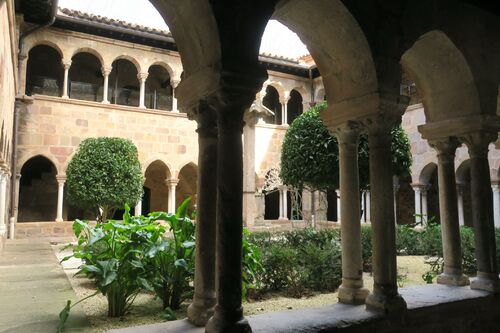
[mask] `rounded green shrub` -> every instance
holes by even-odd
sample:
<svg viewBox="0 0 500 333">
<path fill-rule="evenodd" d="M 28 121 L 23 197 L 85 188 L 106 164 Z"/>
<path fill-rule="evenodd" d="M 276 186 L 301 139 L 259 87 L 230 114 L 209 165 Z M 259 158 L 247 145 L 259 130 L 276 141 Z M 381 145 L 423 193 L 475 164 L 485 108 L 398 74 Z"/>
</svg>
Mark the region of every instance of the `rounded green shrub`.
<svg viewBox="0 0 500 333">
<path fill-rule="evenodd" d="M 125 204 L 134 207 L 143 194 L 143 179 L 136 146 L 131 141 L 123 138 L 103 137 L 101 138 L 90 138 L 83 141 L 68 165 L 67 174 L 67 190 L 68 198 L 71 204 L 80 208 L 95 211 L 100 222 L 104 222 L 113 214 L 115 210 L 123 208 Z"/>
</svg>

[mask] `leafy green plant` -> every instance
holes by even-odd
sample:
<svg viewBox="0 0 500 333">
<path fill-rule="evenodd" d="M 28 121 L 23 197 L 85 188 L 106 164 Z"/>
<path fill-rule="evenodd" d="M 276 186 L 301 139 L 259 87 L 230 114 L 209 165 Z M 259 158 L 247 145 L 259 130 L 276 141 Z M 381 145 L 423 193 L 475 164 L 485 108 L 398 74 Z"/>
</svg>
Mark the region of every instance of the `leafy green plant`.
<svg viewBox="0 0 500 333">
<path fill-rule="evenodd" d="M 422 279 L 428 284 L 432 284 L 433 282 L 433 280 L 436 275 L 433 271 L 428 271 L 422 275 Z"/>
<path fill-rule="evenodd" d="M 163 220 L 167 222 L 172 236 L 165 249 L 160 249 L 150 256 L 150 260 L 148 264 L 153 272 L 153 287 L 157 296 L 162 300 L 164 308 L 179 309 L 182 300 L 186 298 L 186 294 L 190 289 L 189 282 L 193 280 L 194 274 L 195 234 L 195 227 L 192 221 L 187 215 L 187 210 L 191 198 L 187 198 L 178 208 L 176 214 L 169 214 L 162 212 L 155 212 L 148 215 L 156 220 Z"/>
<path fill-rule="evenodd" d="M 73 230 L 77 239 L 77 244 L 73 246 L 73 254 L 63 259 L 65 261 L 72 257 L 77 258 L 83 261 L 77 273 L 85 276 L 94 281 L 97 290 L 96 294 L 100 293 L 108 298 L 108 317 L 119 317 L 125 315 L 140 291 L 153 291 L 153 286 L 150 282 L 153 272 L 147 265 L 149 258 L 153 257 L 168 247 L 168 242 L 162 237 L 166 230 L 158 221 L 156 217 L 141 217 L 131 216 L 129 207 L 125 204 L 125 212 L 123 216 L 123 221 L 108 220 L 107 222 L 93 226 L 87 221 L 76 220 L 73 225 Z M 62 329 L 71 309 L 71 303 L 68 303 L 60 314 L 60 328 Z"/>
<path fill-rule="evenodd" d="M 249 291 L 259 289 L 261 286 L 260 280 L 258 278 L 259 274 L 265 271 L 261 262 L 261 254 L 257 245 L 253 244 L 249 239 L 250 232 L 246 229 L 243 229 L 243 243 L 242 248 L 243 252 L 242 273 L 242 295 L 244 299 L 246 299 Z"/>
<path fill-rule="evenodd" d="M 68 199 L 74 206 L 94 211 L 99 222 L 104 222 L 113 215 L 115 210 L 127 204 L 132 206 L 136 204 L 143 194 L 143 178 L 136 148 L 132 141 L 120 138 L 101 137 L 103 138 L 89 138 L 81 142 L 78 150 L 69 163 L 67 170 L 67 183 L 66 181 Z"/>
</svg>

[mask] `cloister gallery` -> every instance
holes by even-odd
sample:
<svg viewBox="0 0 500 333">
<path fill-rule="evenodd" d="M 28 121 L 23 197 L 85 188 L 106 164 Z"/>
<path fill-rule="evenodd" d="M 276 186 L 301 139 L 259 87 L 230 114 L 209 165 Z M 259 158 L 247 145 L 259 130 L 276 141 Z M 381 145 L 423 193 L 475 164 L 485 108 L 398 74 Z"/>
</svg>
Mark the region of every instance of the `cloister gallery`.
<svg viewBox="0 0 500 333">
<path fill-rule="evenodd" d="M 247 332 L 251 327 L 271 331 L 285 331 L 275 317 L 244 319 L 241 308 L 241 271 L 240 258 L 242 226 L 255 230 L 287 228 L 310 220 L 341 228 L 343 280 L 338 299 L 345 304 L 364 304 L 376 312 L 400 314 L 411 307 L 398 292 L 396 281 L 395 224 L 407 224 L 423 217 L 438 216 L 442 227 L 445 268 L 439 283 L 462 287 L 470 282 L 462 273 L 459 226 L 474 227 L 478 272 L 467 288 L 496 294 L 500 289 L 495 258 L 494 227 L 500 227 L 500 158 L 498 137 L 500 104 L 500 19 L 494 9 L 477 1 L 339 1 L 335 0 L 241 1 L 151 1 L 167 23 L 170 31 L 163 31 L 61 7 L 53 0 L 4 0 L 0 2 L 1 131 L 0 144 L 0 238 L 5 239 L 70 235 L 72 219 L 95 217 L 70 205 L 64 196 L 66 169 L 80 142 L 87 137 L 113 136 L 131 139 L 137 147 L 144 177 L 144 196 L 134 209 L 136 215 L 160 210 L 171 212 L 187 197 L 193 197 L 192 208 L 197 210 L 197 265 L 194 300 L 188 317 L 198 325 L 207 323 L 206 332 Z M 300 194 L 301 215 L 291 214 L 291 198 L 286 185 L 273 178 L 279 171 L 281 147 L 288 125 L 309 107 L 326 100 L 329 108 L 320 117 L 339 142 L 340 188 L 327 193 L 304 191 Z M 299 35 L 311 54 L 296 58 L 258 52 L 265 25 L 272 17 Z M 397 179 L 391 174 L 390 128 L 400 123 L 410 139 L 413 162 L 410 176 Z M 374 291 L 368 295 L 362 280 L 360 225 L 371 224 L 374 236 Z M 357 143 L 361 132 L 369 134 L 371 189 L 360 192 L 357 171 Z M 498 299 L 483 295 L 484 322 L 491 323 L 499 308 Z M 296 318 L 297 331 L 333 331 L 338 322 L 315 326 L 306 315 L 303 324 Z M 434 322 L 409 321 L 415 332 L 432 331 Z M 384 322 L 377 324 L 381 332 L 395 332 Z M 473 303 L 465 301 L 458 313 L 466 313 Z"/>
</svg>

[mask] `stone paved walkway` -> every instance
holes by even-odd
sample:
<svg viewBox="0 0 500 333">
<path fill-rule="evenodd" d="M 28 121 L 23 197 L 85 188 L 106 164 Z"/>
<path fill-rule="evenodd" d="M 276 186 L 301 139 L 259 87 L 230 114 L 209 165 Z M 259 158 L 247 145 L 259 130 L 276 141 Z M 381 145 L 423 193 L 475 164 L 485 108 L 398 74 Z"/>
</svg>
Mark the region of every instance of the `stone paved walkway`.
<svg viewBox="0 0 500 333">
<path fill-rule="evenodd" d="M 58 315 L 68 299 L 75 301 L 76 296 L 62 268 L 54 254 L 49 241 L 45 240 L 19 240 L 7 241 L 4 252 L 0 256 L 0 333 L 57 333 Z M 81 307 L 77 306 L 72 311 L 67 323 L 65 332 L 69 333 L 78 332 L 92 333 L 88 321 Z"/>
</svg>

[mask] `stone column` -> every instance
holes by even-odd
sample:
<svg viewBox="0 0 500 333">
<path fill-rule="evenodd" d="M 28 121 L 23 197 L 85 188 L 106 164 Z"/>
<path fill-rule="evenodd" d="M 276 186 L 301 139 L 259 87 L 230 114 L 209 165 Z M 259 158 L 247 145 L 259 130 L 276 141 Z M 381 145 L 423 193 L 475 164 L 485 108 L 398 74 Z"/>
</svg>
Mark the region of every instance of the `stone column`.
<svg viewBox="0 0 500 333">
<path fill-rule="evenodd" d="M 365 193 L 365 197 L 366 215 L 366 222 L 369 223 L 371 222 L 371 195 L 370 190 L 366 190 Z"/>
<path fill-rule="evenodd" d="M 216 108 L 218 133 L 217 178 L 217 222 L 216 233 L 217 301 L 213 317 L 209 320 L 206 326 L 206 333 L 233 332 L 251 332 L 250 326 L 244 317 L 241 298 L 242 289 L 242 214 L 243 181 L 242 134 L 244 123 L 243 119 L 244 111 L 249 108 L 255 96 L 256 91 L 247 90 L 241 86 L 236 89 L 232 87 L 224 87 L 219 94 L 219 101 Z"/>
<path fill-rule="evenodd" d="M 62 98 L 68 98 L 68 83 L 69 69 L 71 65 L 71 60 L 63 60 L 62 63 L 64 70 L 64 76 L 63 85 Z"/>
<path fill-rule="evenodd" d="M 109 82 L 109 76 L 112 70 L 112 67 L 103 67 L 100 69 L 104 79 L 103 88 L 103 98 L 102 103 L 104 104 L 108 104 L 110 103 L 108 98 Z"/>
<path fill-rule="evenodd" d="M 463 274 L 462 263 L 462 257 L 460 231 L 458 219 L 458 213 L 456 189 L 455 176 L 455 166 L 454 162 L 455 156 L 455 152 L 459 144 L 458 140 L 452 137 L 439 140 L 433 140 L 428 143 L 436 150 L 438 159 L 438 175 L 439 191 L 440 217 L 444 263 L 444 270 L 442 274 L 438 276 L 437 282 L 441 284 L 464 286 L 469 284 L 469 279 Z"/>
<path fill-rule="evenodd" d="M 464 227 L 465 223 L 464 206 L 463 202 L 464 188 L 465 184 L 457 183 L 457 194 L 458 214 L 459 225 Z"/>
<path fill-rule="evenodd" d="M 168 213 L 175 214 L 176 212 L 176 187 L 179 181 L 178 179 L 168 179 L 166 182 L 168 189 Z"/>
<path fill-rule="evenodd" d="M 135 207 L 134 214 L 136 216 L 141 216 L 142 214 L 142 198 L 140 198 Z"/>
<path fill-rule="evenodd" d="M 430 187 L 430 185 L 426 185 L 421 187 L 421 199 L 422 219 L 424 224 L 427 225 L 428 221 L 428 206 L 427 193 Z"/>
<path fill-rule="evenodd" d="M 246 227 L 255 225 L 256 199 L 255 195 L 256 191 L 255 176 L 255 125 L 258 121 L 259 118 L 256 112 L 247 111 L 244 118 L 245 124 L 243 131 L 243 145 L 244 143 L 243 152 L 243 222 Z"/>
<path fill-rule="evenodd" d="M 19 194 L 20 184 L 21 174 L 16 174 L 15 191 L 14 199 L 13 197 L 11 200 L 14 200 L 13 210 L 12 215 L 10 219 L 10 226 L 9 235 L 10 239 L 14 239 L 15 237 L 15 226 L 17 222 L 18 213 L 19 201 Z"/>
<path fill-rule="evenodd" d="M 335 135 L 337 136 L 339 145 L 339 168 L 340 190 L 343 195 L 340 200 L 342 215 L 341 231 L 342 237 L 342 283 L 338 292 L 339 302 L 349 304 L 364 304 L 366 298 L 368 294 L 368 290 L 363 287 L 362 268 L 361 226 L 360 224 L 359 187 L 358 154 L 359 124 L 355 123 L 347 123 L 335 129 Z"/>
<path fill-rule="evenodd" d="M 287 106 L 289 99 L 289 97 L 285 97 L 281 102 L 282 106 L 282 125 L 287 125 L 288 118 L 287 113 Z"/>
<path fill-rule="evenodd" d="M 58 185 L 57 207 L 56 219 L 54 220 L 57 222 L 62 222 L 63 220 L 63 211 L 64 191 L 64 187 L 66 179 L 66 176 L 62 175 L 64 176 L 56 176 L 56 178 Z"/>
<path fill-rule="evenodd" d="M 338 189 L 335 191 L 336 193 L 337 202 L 336 200 L 337 208 L 337 222 L 340 223 L 341 223 L 341 197 L 340 193 L 341 193 L 339 189 Z"/>
<path fill-rule="evenodd" d="M 145 72 L 141 73 L 139 73 L 138 72 L 137 77 L 140 82 L 140 88 L 139 103 L 139 107 L 141 108 L 145 108 L 145 84 L 149 73 Z"/>
<path fill-rule="evenodd" d="M 6 215 L 7 187 L 7 182 L 8 174 L 4 169 L 0 170 L 0 236 L 1 236 L 5 235 L 7 230 L 6 225 Z"/>
<path fill-rule="evenodd" d="M 180 82 L 180 80 L 171 80 L 172 92 L 172 112 L 176 112 L 177 113 L 179 112 L 177 103 L 177 99 L 175 94 L 175 90 Z"/>
<path fill-rule="evenodd" d="M 406 309 L 406 302 L 398 293 L 396 255 L 396 247 L 393 198 L 392 194 L 393 188 L 391 146 L 391 128 L 399 122 L 403 107 L 389 102 L 380 109 L 388 109 L 399 108 L 397 115 L 381 113 L 368 118 L 364 121 L 368 131 L 370 170 L 370 187 L 372 196 L 371 215 L 373 254 L 373 268 L 374 286 L 373 290 L 366 299 L 367 309 L 385 312 L 395 312 Z"/>
<path fill-rule="evenodd" d="M 393 193 L 394 211 L 394 220 L 396 225 L 398 224 L 397 205 L 397 192 L 398 192 L 400 187 L 399 182 L 399 177 L 394 175 L 393 176 Z"/>
<path fill-rule="evenodd" d="M 19 54 L 18 59 L 19 63 L 18 68 L 19 68 L 18 72 L 19 76 L 19 95 L 26 95 L 26 89 L 27 73 L 27 69 L 28 55 L 26 54 Z"/>
<path fill-rule="evenodd" d="M 500 186 L 498 183 L 492 185 L 493 197 L 494 220 L 494 222 L 495 228 L 500 228 Z"/>
<path fill-rule="evenodd" d="M 361 214 L 360 222 L 365 222 L 366 209 L 365 206 L 365 191 L 363 190 L 360 192 L 361 196 L 361 206 L 360 208 L 362 213 Z"/>
<path fill-rule="evenodd" d="M 477 277 L 471 281 L 471 288 L 496 292 L 500 291 L 500 287 L 497 267 L 496 262 L 496 251 L 492 195 L 491 188 L 490 171 L 488 159 L 488 147 L 489 143 L 495 141 L 498 135 L 497 132 L 485 132 L 480 132 L 472 133 L 462 138 L 468 148 L 470 159 L 471 191 L 471 196 L 472 218 L 474 227 L 475 243 L 475 251 L 478 267 Z"/>
<path fill-rule="evenodd" d="M 413 187 L 415 198 L 414 196 L 415 204 L 415 223 L 419 224 L 420 223 L 422 222 L 422 216 L 421 197 L 421 185 L 417 184 L 412 184 L 412 189 Z"/>
<path fill-rule="evenodd" d="M 198 126 L 197 130 L 199 151 L 198 156 L 197 208 L 195 261 L 194 294 L 193 301 L 189 306 L 187 312 L 188 319 L 197 326 L 204 326 L 213 314 L 216 301 L 215 283 L 216 279 L 215 273 L 216 269 L 215 257 L 216 245 L 216 224 L 217 188 L 217 143 L 218 137 L 215 111 L 203 102 L 199 107 L 188 113 L 189 118 L 197 121 Z"/>
<path fill-rule="evenodd" d="M 282 189 L 283 201 L 283 218 L 284 220 L 288 220 L 288 202 L 287 187 L 285 186 L 284 185 Z"/>
</svg>

